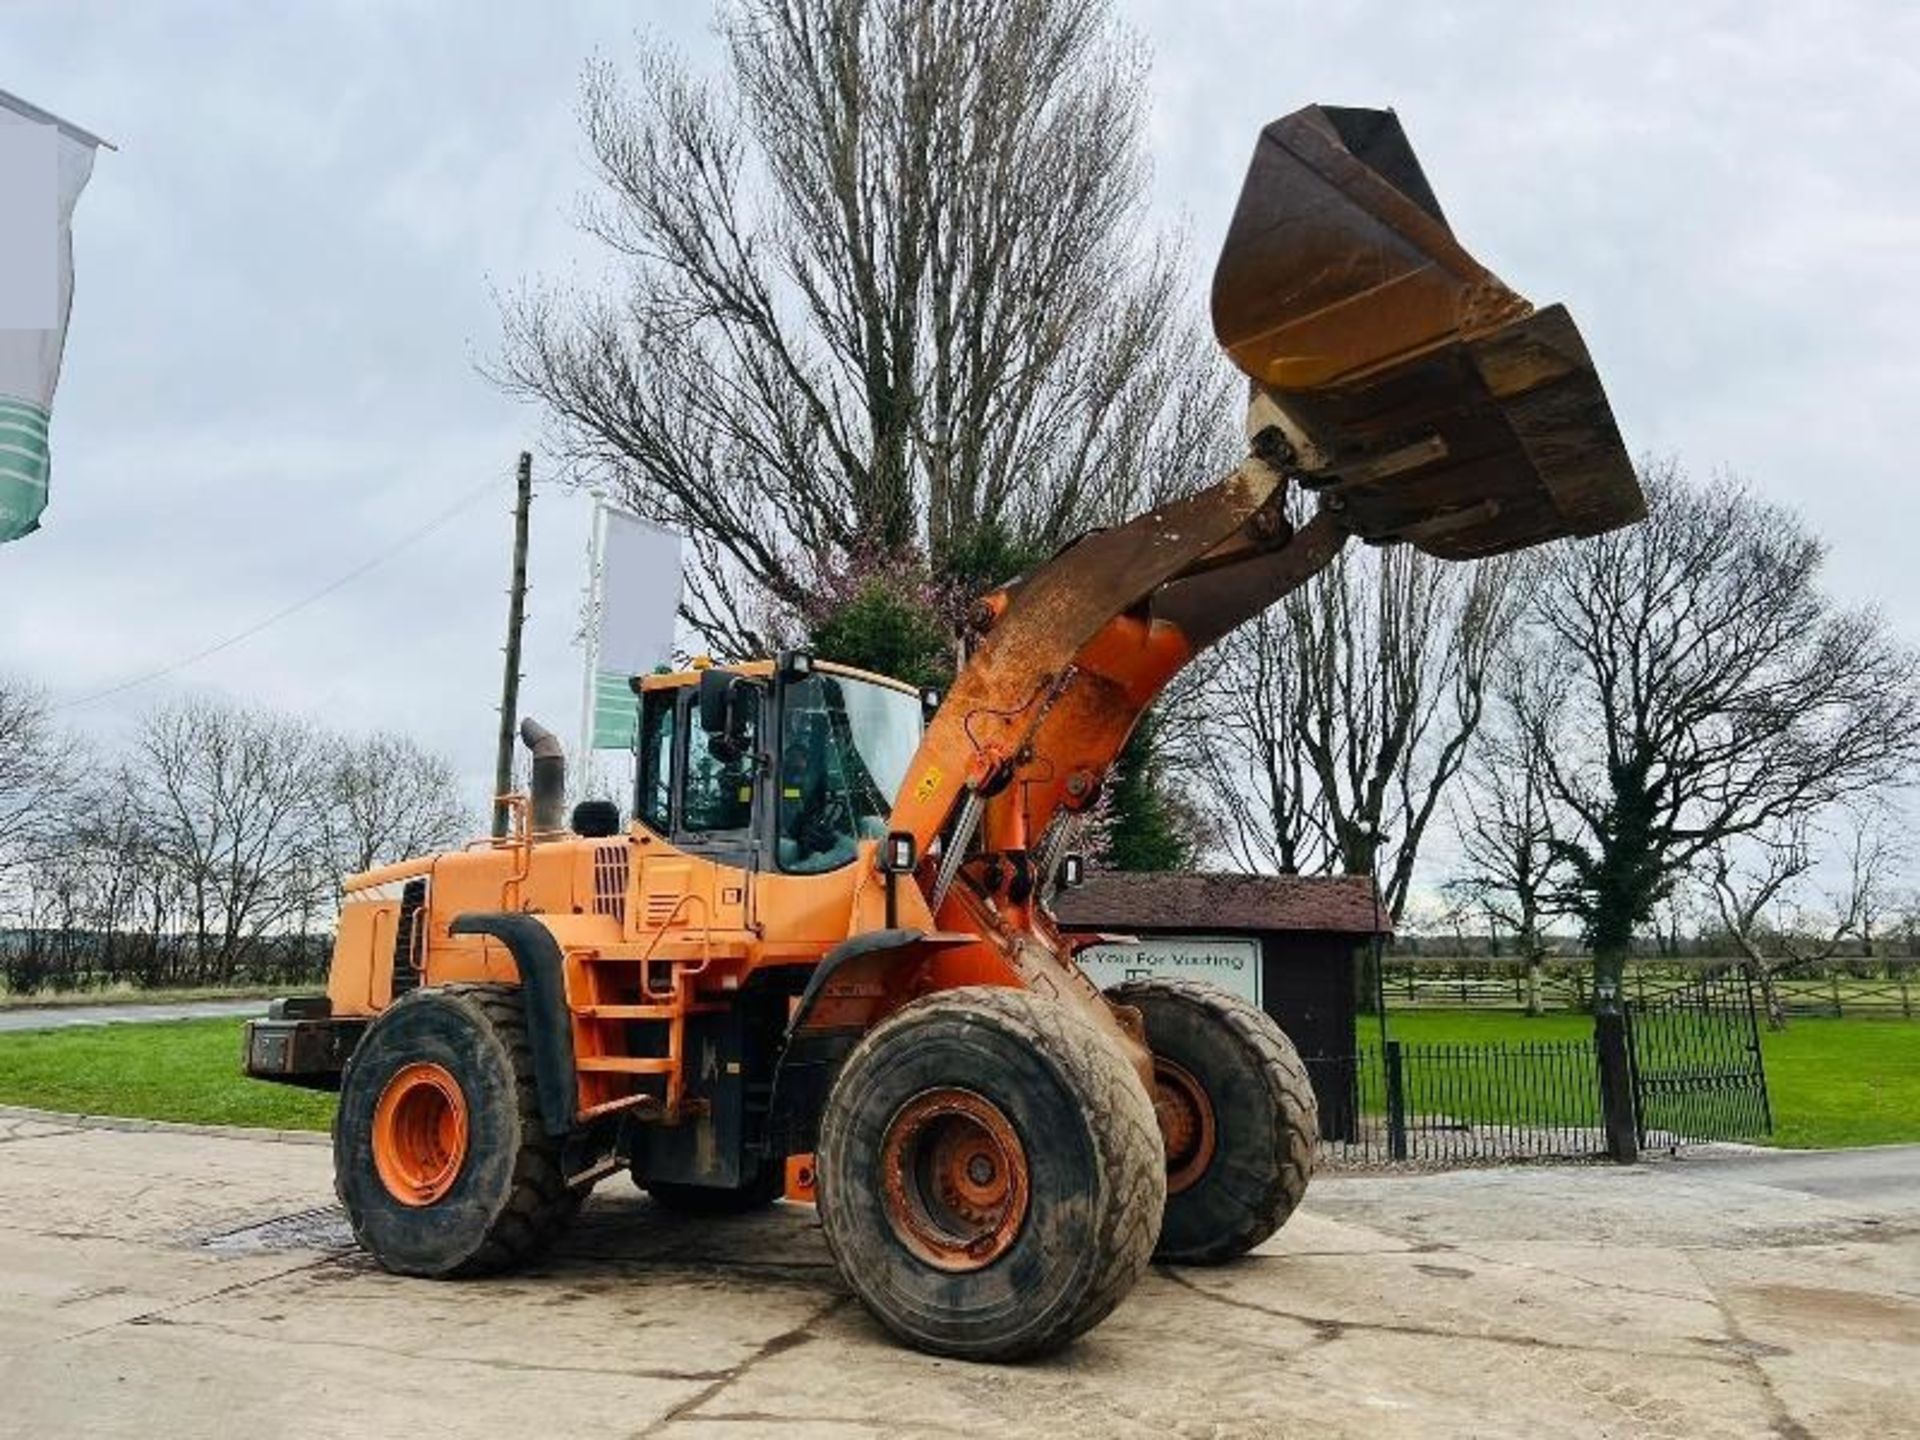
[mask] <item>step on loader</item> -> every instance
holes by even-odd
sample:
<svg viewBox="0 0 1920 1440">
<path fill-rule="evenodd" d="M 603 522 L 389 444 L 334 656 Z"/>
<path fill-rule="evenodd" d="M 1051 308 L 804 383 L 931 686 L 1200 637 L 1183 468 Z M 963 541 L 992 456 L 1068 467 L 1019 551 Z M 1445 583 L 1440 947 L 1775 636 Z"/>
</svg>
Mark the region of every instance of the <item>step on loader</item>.
<svg viewBox="0 0 1920 1440">
<path fill-rule="evenodd" d="M 1565 309 L 1535 310 L 1460 247 L 1391 112 L 1311 106 L 1264 130 L 1217 268 L 1211 303 L 1218 339 L 1250 381 L 1248 458 L 1211 487 L 1079 540 L 1029 575 L 982 598 L 967 659 L 944 698 L 805 653 L 636 678 L 638 780 L 629 823 L 603 802 L 563 814 L 564 762 L 552 735 L 527 721 L 533 775 L 507 838 L 368 871 L 346 883 L 327 995 L 281 1001 L 248 1031 L 245 1067 L 259 1078 L 340 1089 L 334 1140 L 338 1190 L 358 1240 L 389 1271 L 432 1278 L 489 1274 L 534 1256 L 564 1229 L 597 1179 L 624 1170 L 663 1207 L 714 1216 L 810 1197 L 843 1276 L 876 1318 L 907 1343 L 944 1355 L 1005 1360 L 1051 1351 L 1100 1322 L 1154 1259 L 1203 1264 L 1237 1257 L 1278 1230 L 1307 1190 L 1318 1132 L 1314 1097 L 1296 1051 L 1265 1013 L 1205 985 L 1139 982 L 1102 994 L 1082 973 L 1048 903 L 1082 868 L 1077 846 L 1114 761 L 1146 706 L 1209 645 L 1327 566 L 1352 536 L 1466 560 L 1637 519 L 1642 500 L 1592 363 Z"/>
</svg>

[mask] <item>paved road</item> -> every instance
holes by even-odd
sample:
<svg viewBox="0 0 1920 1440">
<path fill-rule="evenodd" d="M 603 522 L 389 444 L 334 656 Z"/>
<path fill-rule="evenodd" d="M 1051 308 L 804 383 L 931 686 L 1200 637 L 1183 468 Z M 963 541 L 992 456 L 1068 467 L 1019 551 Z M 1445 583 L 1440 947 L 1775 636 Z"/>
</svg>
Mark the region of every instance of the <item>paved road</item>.
<svg viewBox="0 0 1920 1440">
<path fill-rule="evenodd" d="M 0 1009 L 0 1034 L 15 1032 L 132 1022 L 261 1015 L 265 1013 L 266 1000 L 249 999 L 150 1004 L 132 1003 L 105 1005 L 32 1007 L 16 1009 Z"/>
<path fill-rule="evenodd" d="M 1736 1182 L 1752 1182 L 1838 1200 L 1890 1205 L 1897 1210 L 1920 1203 L 1920 1146 L 1898 1145 L 1847 1151 L 1801 1153 L 1718 1154 L 1689 1162 L 1691 1172 L 1718 1176 Z"/>
<path fill-rule="evenodd" d="M 1920 1150 L 1647 1164 L 1631 1170 L 1538 1167 L 1405 1177 L 1320 1177 L 1295 1223 L 1249 1258 L 1227 1268 L 1154 1271 L 1108 1322 L 1058 1358 L 1015 1368 L 942 1362 L 894 1347 L 840 1284 L 809 1209 L 786 1206 L 731 1222 L 665 1217 L 624 1182 L 603 1182 L 570 1239 L 536 1271 L 492 1281 L 437 1284 L 387 1277 L 353 1250 L 331 1196 L 325 1144 L 102 1128 L 0 1113 L 0 1434 L 129 1437 L 601 1434 L 624 1437 L 1121 1436 L 1881 1436 L 1910 1432 L 1920 1409 Z"/>
</svg>

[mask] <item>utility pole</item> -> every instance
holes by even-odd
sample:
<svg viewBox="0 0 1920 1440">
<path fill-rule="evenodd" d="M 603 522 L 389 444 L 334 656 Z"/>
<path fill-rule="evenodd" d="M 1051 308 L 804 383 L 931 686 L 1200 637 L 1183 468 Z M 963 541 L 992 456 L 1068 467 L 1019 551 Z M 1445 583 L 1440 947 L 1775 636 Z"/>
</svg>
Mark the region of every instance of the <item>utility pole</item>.
<svg viewBox="0 0 1920 1440">
<path fill-rule="evenodd" d="M 511 791 L 513 774 L 513 748 L 520 676 L 522 630 L 524 621 L 531 484 L 531 455 L 522 451 L 518 460 L 512 573 L 497 744 L 492 829 L 494 838 L 503 838 L 508 831 L 509 809 L 497 798 Z"/>
</svg>

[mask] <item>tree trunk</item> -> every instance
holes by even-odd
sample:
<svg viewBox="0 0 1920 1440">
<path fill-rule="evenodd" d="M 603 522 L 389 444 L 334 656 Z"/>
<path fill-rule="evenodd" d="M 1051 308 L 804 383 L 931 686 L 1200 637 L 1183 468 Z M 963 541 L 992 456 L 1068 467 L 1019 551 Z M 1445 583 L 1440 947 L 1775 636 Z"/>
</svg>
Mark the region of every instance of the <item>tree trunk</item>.
<svg viewBox="0 0 1920 1440">
<path fill-rule="evenodd" d="M 1630 954 L 1629 947 L 1621 943 L 1603 945 L 1597 942 L 1593 946 L 1592 962 L 1594 978 L 1594 1008 L 1601 1009 L 1601 992 L 1609 987 L 1616 1001 L 1624 1000 L 1623 991 L 1624 970 Z"/>
<path fill-rule="evenodd" d="M 1788 1021 L 1778 989 L 1775 972 L 1771 966 L 1759 965 L 1758 978 L 1770 1031 L 1784 1031 L 1788 1026 Z"/>
</svg>

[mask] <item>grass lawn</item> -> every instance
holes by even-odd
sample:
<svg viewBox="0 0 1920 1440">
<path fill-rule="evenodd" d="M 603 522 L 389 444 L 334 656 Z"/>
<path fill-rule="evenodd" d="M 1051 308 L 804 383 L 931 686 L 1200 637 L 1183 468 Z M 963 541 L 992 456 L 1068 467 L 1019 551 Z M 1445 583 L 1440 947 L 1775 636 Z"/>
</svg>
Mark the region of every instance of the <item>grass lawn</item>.
<svg viewBox="0 0 1920 1440">
<path fill-rule="evenodd" d="M 331 1094 L 251 1080 L 241 1074 L 241 1020 L 216 1019 L 104 1025 L 0 1035 L 0 1102 L 59 1111 L 277 1129 L 327 1130 L 335 1100 Z"/>
<path fill-rule="evenodd" d="M 1773 1144 L 1789 1147 L 1834 1147 L 1920 1141 L 1920 1021 L 1795 1019 L 1784 1032 L 1760 1031 L 1775 1126 Z M 1578 1014 L 1556 1013 L 1534 1018 L 1512 1012 L 1427 1010 L 1394 1012 L 1389 1020 L 1391 1036 L 1409 1043 L 1571 1041 L 1591 1035 L 1591 1020 Z M 1362 1016 L 1357 1031 L 1362 1044 L 1378 1043 L 1378 1021 Z"/>
<path fill-rule="evenodd" d="M 325 1130 L 330 1123 L 333 1096 L 246 1079 L 239 1071 L 241 1021 L 219 1019 L 117 1025 L 0 1035 L 0 1102 L 75 1112 L 272 1128 Z M 1920 1141 L 1920 1022 L 1803 1019 L 1779 1033 L 1761 1031 L 1776 1126 L 1773 1143 L 1791 1147 L 1825 1147 Z M 1511 1012 L 1399 1011 L 1391 1020 L 1392 1035 L 1410 1043 L 1509 1042 L 1579 1040 L 1591 1033 L 1587 1018 L 1566 1013 L 1533 1018 Z M 1584 1123 L 1579 1115 L 1530 1117 L 1513 1111 L 1505 1097 L 1486 1091 L 1470 1097 L 1453 1096 L 1455 1107 L 1486 1116 L 1544 1123 Z M 1377 1043 L 1377 1023 L 1363 1016 L 1358 1031 L 1362 1044 Z"/>
</svg>

